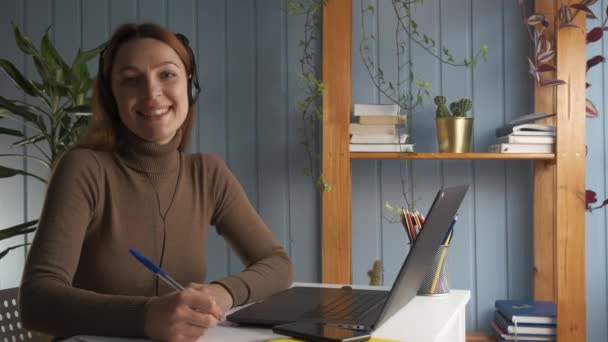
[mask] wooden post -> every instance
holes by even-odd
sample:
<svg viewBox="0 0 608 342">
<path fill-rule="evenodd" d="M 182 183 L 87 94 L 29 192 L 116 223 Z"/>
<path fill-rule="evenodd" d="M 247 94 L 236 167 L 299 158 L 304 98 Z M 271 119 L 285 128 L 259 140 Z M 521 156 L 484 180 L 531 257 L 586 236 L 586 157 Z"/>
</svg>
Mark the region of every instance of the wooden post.
<svg viewBox="0 0 608 342">
<path fill-rule="evenodd" d="M 555 32 L 556 41 L 551 43 L 556 49 L 556 77 L 568 83 L 557 87 L 535 87 L 535 111 L 557 112 L 556 120 L 558 135 L 556 146 L 556 159 L 554 163 L 539 161 L 535 162 L 534 219 L 534 246 L 535 252 L 534 297 L 540 300 L 551 300 L 557 302 L 557 341 L 586 341 L 585 274 L 585 81 L 586 76 L 585 33 L 585 15 L 581 11 L 573 23 L 579 27 L 561 28 L 557 14 L 562 1 L 536 0 L 536 12 L 545 14 L 552 25 L 550 33 Z M 569 0 L 564 3 L 577 3 L 577 1 Z"/>
<path fill-rule="evenodd" d="M 535 300 L 556 301 L 556 251 L 555 233 L 556 221 L 556 165 L 555 161 L 534 161 L 534 195 L 533 199 L 534 255 L 534 296 Z M 551 86 L 540 87 L 535 81 L 534 94 L 534 112 L 556 113 L 556 88 Z M 553 37 L 554 27 L 558 5 L 558 1 L 535 0 L 535 12 L 544 14 L 551 24 L 546 31 L 546 37 Z M 544 73 L 544 78 L 555 78 L 556 73 Z M 555 119 L 544 120 L 548 124 L 555 124 Z M 551 45 L 555 48 L 555 41 L 551 41 Z"/>
<path fill-rule="evenodd" d="M 323 81 L 325 88 L 323 100 L 322 168 L 324 178 L 331 186 L 331 190 L 322 194 L 322 282 L 348 284 L 352 283 L 352 230 L 351 223 L 352 219 L 351 164 L 349 152 L 349 126 L 352 95 L 352 0 L 331 0 L 323 8 Z"/>
<path fill-rule="evenodd" d="M 576 28 L 562 28 L 556 31 L 557 65 L 557 77 L 568 83 L 557 88 L 557 122 L 558 136 L 556 148 L 556 163 L 557 167 L 556 178 L 556 278 L 557 300 L 557 321 L 558 341 L 586 341 L 586 328 L 585 243 L 585 162 L 586 66 L 586 50 L 585 13 L 581 11 L 574 21 Z M 569 0 L 565 3 L 579 3 L 578 0 Z"/>
</svg>

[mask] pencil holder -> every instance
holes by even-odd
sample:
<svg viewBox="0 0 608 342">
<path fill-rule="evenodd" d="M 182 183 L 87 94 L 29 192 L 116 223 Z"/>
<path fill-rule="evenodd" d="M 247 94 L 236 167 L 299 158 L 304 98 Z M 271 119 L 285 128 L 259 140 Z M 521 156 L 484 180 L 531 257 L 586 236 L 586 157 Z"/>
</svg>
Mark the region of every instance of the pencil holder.
<svg viewBox="0 0 608 342">
<path fill-rule="evenodd" d="M 447 254 L 449 249 L 449 245 L 441 245 L 435 254 L 432 266 L 426 275 L 420 288 L 418 294 L 423 295 L 435 296 L 448 294 L 450 290 L 448 281 L 447 264 Z"/>
</svg>

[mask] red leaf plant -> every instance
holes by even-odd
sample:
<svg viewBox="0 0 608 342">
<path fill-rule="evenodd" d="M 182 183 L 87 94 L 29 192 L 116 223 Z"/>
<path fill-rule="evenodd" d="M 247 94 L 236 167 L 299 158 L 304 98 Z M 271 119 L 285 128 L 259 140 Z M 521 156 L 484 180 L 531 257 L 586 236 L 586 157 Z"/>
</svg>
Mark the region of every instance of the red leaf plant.
<svg viewBox="0 0 608 342">
<path fill-rule="evenodd" d="M 567 83 L 563 80 L 556 79 L 553 72 L 557 70 L 554 65 L 555 53 L 550 41 L 554 41 L 553 37 L 547 37 L 546 28 L 550 26 L 545 14 L 539 13 L 525 14 L 525 0 L 518 1 L 520 7 L 523 21 L 533 44 L 533 57 L 528 59 L 529 71 L 535 81 L 541 86 L 557 86 Z M 573 23 L 577 15 L 584 13 L 588 19 L 597 19 L 597 17 L 589 7 L 595 4 L 598 0 L 584 0 L 574 4 L 565 4 L 562 0 L 562 4 L 558 10 L 557 17 L 560 22 L 559 29 L 582 29 Z M 600 25 L 593 27 L 586 32 L 586 44 L 598 42 L 604 37 L 604 31 L 608 31 L 608 7 L 606 7 L 606 17 Z M 591 190 L 586 190 L 586 196 L 585 205 L 588 212 L 608 206 L 608 198 L 599 205 L 593 206 L 597 201 L 597 193 Z M 603 55 L 596 55 L 586 60 L 586 72 L 601 63 L 605 63 L 606 59 Z M 586 118 L 595 118 L 599 116 L 599 112 L 591 100 L 586 99 Z M 586 83 L 587 89 L 592 84 Z"/>
</svg>

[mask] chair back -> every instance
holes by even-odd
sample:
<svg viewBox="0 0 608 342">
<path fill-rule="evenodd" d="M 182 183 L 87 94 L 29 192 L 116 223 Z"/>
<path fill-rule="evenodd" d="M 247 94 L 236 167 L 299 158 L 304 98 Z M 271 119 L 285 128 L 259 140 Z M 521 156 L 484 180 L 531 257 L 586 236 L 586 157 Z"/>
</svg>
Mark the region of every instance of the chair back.
<svg viewBox="0 0 608 342">
<path fill-rule="evenodd" d="M 18 306 L 18 294 L 19 288 L 1 289 L 0 292 L 0 342 L 40 341 L 50 341 L 52 337 L 36 332 L 28 331 L 23 328 L 20 321 L 20 316 Z"/>
</svg>

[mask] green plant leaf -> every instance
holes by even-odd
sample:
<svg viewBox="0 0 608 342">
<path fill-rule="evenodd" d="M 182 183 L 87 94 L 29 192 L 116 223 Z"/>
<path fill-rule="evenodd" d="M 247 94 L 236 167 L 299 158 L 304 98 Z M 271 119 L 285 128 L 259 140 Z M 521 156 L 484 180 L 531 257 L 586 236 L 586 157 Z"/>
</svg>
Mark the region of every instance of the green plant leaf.
<svg viewBox="0 0 608 342">
<path fill-rule="evenodd" d="M 21 73 L 12 63 L 4 59 L 0 59 L 0 67 L 7 73 L 20 89 L 22 89 L 27 95 L 34 96 L 38 96 L 39 94 L 36 89 Z"/>
<path fill-rule="evenodd" d="M 30 243 L 25 243 L 23 244 L 22 244 L 6 248 L 4 251 L 0 252 L 0 259 L 1 259 L 7 255 L 10 251 L 27 245 Z M 35 229 L 31 230 L 34 231 Z"/>
<path fill-rule="evenodd" d="M 91 108 L 90 104 L 86 104 L 84 105 L 79 105 L 66 108 L 64 110 L 69 113 L 76 113 L 77 116 L 79 114 L 77 113 L 82 113 L 81 115 L 85 115 L 86 112 L 86 116 L 89 116 L 91 112 Z"/>
<path fill-rule="evenodd" d="M 14 153 L 10 154 L 0 154 L 0 157 L 16 157 L 27 158 L 32 159 L 39 162 L 50 169 L 51 167 L 50 163 L 43 159 L 33 156 L 25 154 L 17 154 Z"/>
<path fill-rule="evenodd" d="M 6 167 L 0 165 L 0 178 L 7 178 L 19 175 L 29 176 L 39 180 L 44 183 L 48 182 L 44 179 L 36 175 L 22 170 L 14 169 Z"/>
<path fill-rule="evenodd" d="M 26 222 L 7 228 L 0 229 L 0 240 L 2 240 L 13 237 L 18 235 L 25 234 L 24 231 L 31 229 L 35 229 L 39 221 L 38 219 Z"/>
<path fill-rule="evenodd" d="M 41 41 L 40 50 L 42 57 L 46 63 L 48 65 L 55 69 L 59 66 L 64 75 L 69 75 L 70 68 L 57 51 L 51 41 L 48 34 L 50 27 L 48 27 Z"/>
<path fill-rule="evenodd" d="M 22 145 L 32 144 L 45 139 L 45 135 L 43 134 L 38 134 L 38 135 L 27 137 L 14 143 L 13 142 L 13 147 L 24 146 Z"/>
<path fill-rule="evenodd" d="M 33 123 L 37 125 L 40 123 L 38 115 L 30 111 L 31 107 L 25 106 L 20 105 L 11 100 L 7 99 L 0 95 L 0 108 L 4 109 L 10 113 L 19 116 L 25 120 Z"/>
<path fill-rule="evenodd" d="M 12 24 L 13 28 L 16 42 L 19 49 L 23 52 L 28 55 L 37 55 L 39 54 L 29 37 L 25 36 L 17 26 L 13 23 Z"/>
<path fill-rule="evenodd" d="M 106 47 L 106 41 L 96 47 L 89 50 L 83 50 L 85 51 L 79 49 L 77 54 L 73 61 L 72 66 L 72 70 L 77 70 L 85 66 L 88 61 L 98 56 L 101 51 Z"/>
<path fill-rule="evenodd" d="M 15 130 L 3 127 L 0 127 L 0 134 L 9 135 L 19 137 L 23 137 L 23 133 L 21 131 L 17 130 Z"/>
</svg>

